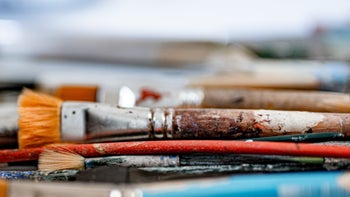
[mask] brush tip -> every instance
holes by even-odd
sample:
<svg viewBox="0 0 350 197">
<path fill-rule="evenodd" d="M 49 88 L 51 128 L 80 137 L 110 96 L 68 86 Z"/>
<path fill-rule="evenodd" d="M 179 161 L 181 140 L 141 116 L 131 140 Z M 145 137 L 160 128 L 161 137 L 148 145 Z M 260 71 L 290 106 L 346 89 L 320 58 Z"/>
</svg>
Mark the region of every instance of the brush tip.
<svg viewBox="0 0 350 197">
<path fill-rule="evenodd" d="M 49 149 L 45 149 L 41 154 L 38 161 L 38 169 L 41 171 L 50 171 L 63 170 L 67 170 L 71 169 L 80 170 L 85 168 L 85 158 L 80 155 L 76 153 L 66 150 L 62 149 L 60 150 L 56 148 L 56 150 Z"/>
<path fill-rule="evenodd" d="M 42 93 L 38 93 L 28 89 L 24 89 L 18 100 L 18 115 L 19 113 L 18 125 L 19 127 L 18 138 L 19 149 L 26 148 L 42 146 L 47 144 L 60 142 L 60 114 L 62 102 L 60 99 Z"/>
</svg>

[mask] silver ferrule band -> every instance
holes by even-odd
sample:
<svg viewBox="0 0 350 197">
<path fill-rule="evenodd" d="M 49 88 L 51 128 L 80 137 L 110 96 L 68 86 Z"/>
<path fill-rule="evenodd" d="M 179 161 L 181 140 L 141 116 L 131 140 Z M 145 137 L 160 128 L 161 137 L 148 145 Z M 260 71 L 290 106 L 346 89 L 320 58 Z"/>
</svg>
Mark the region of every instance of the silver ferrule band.
<svg viewBox="0 0 350 197">
<path fill-rule="evenodd" d="M 63 102 L 61 109 L 61 137 L 62 141 L 83 141 L 84 139 L 85 134 L 86 130 L 86 109 L 91 105 L 90 103 L 78 102 Z"/>
<path fill-rule="evenodd" d="M 173 125 L 172 121 L 174 114 L 174 109 L 168 109 L 156 108 L 154 109 L 137 107 L 133 108 L 119 108 L 104 104 L 90 103 L 64 102 L 61 111 L 61 139 L 64 141 L 80 141 L 107 138 L 111 138 L 123 140 L 133 139 L 166 138 L 172 138 Z"/>
<path fill-rule="evenodd" d="M 88 138 L 115 137 L 119 137 L 124 140 L 128 140 L 128 137 L 135 139 L 148 139 L 152 132 L 152 126 L 150 123 L 152 119 L 152 114 L 149 108 L 119 108 L 107 105 L 100 104 L 95 107 L 89 108 L 86 113 L 88 118 L 87 125 L 87 132 Z"/>
<path fill-rule="evenodd" d="M 152 110 L 153 117 L 152 115 L 153 133 L 155 138 L 172 138 L 172 119 L 174 111 L 173 109 L 156 108 Z"/>
</svg>

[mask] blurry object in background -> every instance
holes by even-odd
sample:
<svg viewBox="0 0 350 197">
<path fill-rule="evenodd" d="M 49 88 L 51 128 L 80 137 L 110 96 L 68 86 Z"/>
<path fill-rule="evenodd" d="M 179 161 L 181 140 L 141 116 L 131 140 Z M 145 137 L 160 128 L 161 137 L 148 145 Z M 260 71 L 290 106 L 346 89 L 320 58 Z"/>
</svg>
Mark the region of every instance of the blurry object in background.
<svg viewBox="0 0 350 197">
<path fill-rule="evenodd" d="M 309 73 L 292 73 L 288 74 L 286 73 L 270 72 L 260 73 L 252 71 L 247 73 L 233 73 L 235 72 L 227 73 L 211 74 L 203 76 L 195 77 L 192 80 L 189 84 L 192 87 L 220 88 L 246 87 L 247 88 L 262 88 L 285 89 L 296 89 L 313 90 L 320 89 L 320 82 L 317 77 Z"/>
<path fill-rule="evenodd" d="M 4 47 L 15 44 L 19 41 L 22 35 L 21 34 L 23 33 L 21 27 L 20 23 L 14 20 L 4 20 L 0 18 L 0 56 L 2 47 Z"/>
<path fill-rule="evenodd" d="M 0 107 L 0 148 L 13 148 L 17 147 L 17 140 L 18 122 L 17 103 L 15 102 L 8 102 L 2 103 L 1 98 L 3 97 L 0 97 L 0 102 L 1 100 Z"/>
<path fill-rule="evenodd" d="M 316 42 L 316 46 L 311 46 L 311 52 L 314 52 L 310 58 L 328 60 L 330 59 L 346 61 L 350 61 L 350 25 L 344 26 L 329 28 L 320 29 L 316 29 L 313 36 Z"/>
<path fill-rule="evenodd" d="M 227 81 L 234 80 L 239 82 L 240 81 L 237 77 L 238 71 L 243 75 L 251 76 L 254 79 L 260 79 L 259 86 L 257 87 L 264 87 L 265 84 L 273 84 L 274 88 L 283 88 L 292 89 L 297 87 L 301 89 L 309 89 L 313 86 L 320 90 L 335 91 L 343 92 L 347 90 L 348 86 L 350 70 L 349 64 L 345 62 L 329 61 L 321 61 L 293 59 L 278 60 L 254 59 L 242 62 L 228 61 L 222 58 L 226 63 L 226 66 L 218 69 L 216 75 L 220 75 L 224 78 L 220 80 L 216 80 L 216 76 L 213 77 L 212 84 L 220 84 L 222 80 Z M 294 81 L 295 85 L 286 86 L 288 81 L 290 82 Z M 255 84 L 253 80 L 251 84 Z"/>
<path fill-rule="evenodd" d="M 17 125 L 18 120 L 17 107 L 17 103 L 15 102 L 11 103 L 1 103 L 0 106 L 0 139 L 1 137 L 1 136 L 14 137 L 18 136 L 17 135 L 18 126 Z"/>
<path fill-rule="evenodd" d="M 48 42 L 51 44 L 41 48 L 31 48 L 23 52 L 35 58 L 55 60 L 87 61 L 100 62 L 135 64 L 151 65 L 168 67 L 175 66 L 180 67 L 186 66 L 205 65 L 213 52 L 222 47 L 224 47 L 217 43 L 206 42 L 180 41 L 143 39 L 130 39 L 87 37 L 78 36 L 80 37 L 68 37 L 54 38 Z"/>
<path fill-rule="evenodd" d="M 330 112 L 350 112 L 350 96 L 347 94 L 331 92 L 307 91 L 275 90 L 239 88 L 212 88 L 208 89 L 198 88 L 185 88 L 179 89 L 163 87 L 159 86 L 149 87 L 142 86 L 132 89 L 126 86 L 105 88 L 101 87 L 84 85 L 80 86 L 76 85 L 63 85 L 57 89 L 55 95 L 60 98 L 67 101 L 85 101 L 106 103 L 122 107 L 133 107 L 137 106 L 150 107 L 186 107 L 225 108 L 248 109 L 265 109 L 288 110 L 307 111 Z"/>
<path fill-rule="evenodd" d="M 96 85 L 102 87 L 117 87 L 125 85 L 131 88 L 135 88 L 148 87 L 157 88 L 157 86 L 166 87 L 170 89 L 180 89 L 185 87 L 230 88 L 244 87 L 245 88 L 272 88 L 322 90 L 343 92 L 347 89 L 350 70 L 347 64 L 343 62 L 325 62 L 292 60 L 294 61 L 264 61 L 259 59 L 247 60 L 230 60 L 227 56 L 223 56 L 222 61 L 210 62 L 208 66 L 198 67 L 188 67 L 184 68 L 172 67 L 149 67 L 141 65 L 109 64 L 85 62 L 70 62 L 41 60 L 23 59 L 12 60 L 0 59 L 0 83 L 9 86 L 12 84 L 14 90 L 21 86 L 32 87 L 39 87 L 44 90 L 49 92 L 53 92 L 60 86 L 65 84 L 78 85 Z"/>
<path fill-rule="evenodd" d="M 220 196 L 224 197 L 235 196 L 269 196 L 273 197 L 282 196 L 302 196 L 315 197 L 324 196 L 326 197 L 335 195 L 339 197 L 349 196 L 348 186 L 349 178 L 349 174 L 344 171 L 336 172 L 311 172 L 307 173 L 303 172 L 266 174 L 252 175 L 234 175 L 211 178 L 183 179 L 187 176 L 173 173 L 168 176 L 166 174 L 145 172 L 139 170 L 127 168 L 105 168 L 82 175 L 77 179 L 86 183 L 44 182 L 22 181 L 9 181 L 1 180 L 0 187 L 3 196 L 9 196 L 13 197 L 26 196 L 54 197 L 63 196 L 106 197 L 158 197 L 162 196 L 173 197 L 183 196 L 182 197 Z M 139 183 L 131 185 L 119 184 L 120 185 L 112 184 L 113 183 Z M 183 178 L 182 180 L 172 181 L 163 181 L 177 178 Z M 74 176 L 74 172 L 68 175 Z M 152 181 L 158 181 L 156 184 Z M 104 179 L 100 180 L 103 175 Z M 103 185 L 101 181 L 105 182 Z M 153 183 L 146 183 L 151 181 Z M 186 177 L 191 178 L 191 176 Z M 95 183 L 90 182 L 95 181 Z"/>
<path fill-rule="evenodd" d="M 260 57 L 265 58 L 289 58 L 300 59 L 327 60 L 346 61 L 350 61 L 350 25 L 332 26 L 327 26 L 317 25 L 314 29 L 308 36 L 300 38 L 290 38 L 278 39 L 278 38 L 260 41 L 244 42 L 241 44 L 245 45 L 253 51 Z"/>
<path fill-rule="evenodd" d="M 51 14 L 57 12 L 61 13 L 69 10 L 73 10 L 87 5 L 92 2 L 96 2 L 93 0 L 0 0 L 0 18 L 16 18 L 27 17 L 31 15 Z"/>
<path fill-rule="evenodd" d="M 263 57 L 296 58 L 310 58 L 310 46 L 314 40 L 310 36 L 311 31 L 318 23 L 329 29 L 345 24 L 349 17 L 348 10 L 350 3 L 340 0 L 328 0 L 321 3 L 314 0 L 306 2 L 299 0 L 281 2 L 276 0 L 265 0 L 257 2 L 253 0 L 239 1 L 220 0 L 219 2 L 211 0 L 195 0 L 190 2 L 183 0 L 167 3 L 156 0 L 140 2 L 134 0 L 104 1 L 97 3 L 93 0 L 57 1 L 34 0 L 23 2 L 1 0 L 3 8 L 12 8 L 20 14 L 32 9 L 42 9 L 43 12 L 39 12 L 40 19 L 33 17 L 12 17 L 23 26 L 23 39 L 15 45 L 9 46 L 3 49 L 3 55 L 14 56 L 24 55 L 65 60 L 76 60 L 133 63 L 170 65 L 193 64 L 203 63 L 208 54 L 212 49 L 225 47 L 227 43 L 241 43 L 250 47 Z M 56 14 L 48 14 L 45 12 L 52 12 L 51 8 L 65 10 Z M 78 8 L 73 12 L 67 12 L 70 6 Z M 260 9 L 253 9 L 252 4 Z M 338 60 L 338 55 L 333 57 Z M 6 9 L 8 13 L 12 9 Z"/>
<path fill-rule="evenodd" d="M 241 44 L 245 45 L 249 48 L 256 53 L 256 55 L 262 58 L 271 58 L 280 59 L 284 58 L 297 59 L 305 59 L 309 58 L 310 54 L 309 53 L 309 44 L 306 38 L 275 38 L 261 41 L 255 41 L 245 42 Z"/>
</svg>

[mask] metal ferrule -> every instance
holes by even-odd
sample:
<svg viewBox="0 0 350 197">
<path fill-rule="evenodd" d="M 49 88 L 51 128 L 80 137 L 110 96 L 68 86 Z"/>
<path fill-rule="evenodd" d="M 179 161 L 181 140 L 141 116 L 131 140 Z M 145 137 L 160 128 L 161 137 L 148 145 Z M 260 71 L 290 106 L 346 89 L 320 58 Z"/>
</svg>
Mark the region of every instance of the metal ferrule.
<svg viewBox="0 0 350 197">
<path fill-rule="evenodd" d="M 165 137 L 168 138 L 173 138 L 173 120 L 175 112 L 175 110 L 171 108 L 170 108 L 166 110 L 165 115 L 165 122 L 164 126 L 165 132 Z"/>
<path fill-rule="evenodd" d="M 95 107 L 87 109 L 86 116 L 87 114 L 87 134 L 88 138 L 94 138 L 114 136 L 116 137 L 118 136 L 123 137 L 123 140 L 128 140 L 129 135 L 133 140 L 136 136 L 138 140 L 139 139 L 147 139 L 151 136 L 152 130 L 152 123 L 151 125 L 152 115 L 150 109 L 146 108 L 119 108 L 106 105 L 96 105 Z"/>
<path fill-rule="evenodd" d="M 109 141 L 107 138 L 112 138 L 116 141 L 127 140 L 137 140 L 153 138 L 162 138 L 171 137 L 172 129 L 172 119 L 174 111 L 173 110 L 142 108 L 118 108 L 110 105 L 93 103 L 64 102 L 61 111 L 61 135 L 63 141 L 78 141 L 100 139 L 106 138 L 106 142 Z"/>
<path fill-rule="evenodd" d="M 173 118 L 174 110 L 172 109 L 165 109 L 157 108 L 153 110 L 153 119 L 152 117 L 154 136 L 156 138 L 172 138 L 173 126 L 172 122 Z"/>
<path fill-rule="evenodd" d="M 64 141 L 83 141 L 85 136 L 86 130 L 86 111 L 89 107 L 89 105 L 93 105 L 91 103 L 69 102 L 63 102 L 61 110 L 61 139 Z"/>
</svg>

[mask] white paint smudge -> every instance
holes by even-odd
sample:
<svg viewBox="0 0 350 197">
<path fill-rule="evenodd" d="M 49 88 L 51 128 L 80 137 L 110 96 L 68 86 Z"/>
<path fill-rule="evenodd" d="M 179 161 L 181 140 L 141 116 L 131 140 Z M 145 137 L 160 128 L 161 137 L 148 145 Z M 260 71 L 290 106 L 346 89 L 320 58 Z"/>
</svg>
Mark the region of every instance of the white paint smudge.
<svg viewBox="0 0 350 197">
<path fill-rule="evenodd" d="M 296 111 L 294 112 L 284 111 L 262 110 L 255 110 L 254 115 L 256 122 L 267 129 L 271 129 L 274 132 L 299 132 L 304 133 L 318 124 L 323 121 L 324 115 L 310 112 L 300 112 Z"/>
</svg>

